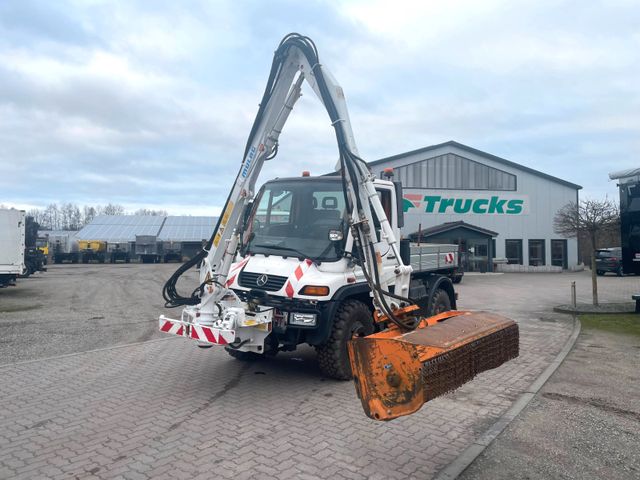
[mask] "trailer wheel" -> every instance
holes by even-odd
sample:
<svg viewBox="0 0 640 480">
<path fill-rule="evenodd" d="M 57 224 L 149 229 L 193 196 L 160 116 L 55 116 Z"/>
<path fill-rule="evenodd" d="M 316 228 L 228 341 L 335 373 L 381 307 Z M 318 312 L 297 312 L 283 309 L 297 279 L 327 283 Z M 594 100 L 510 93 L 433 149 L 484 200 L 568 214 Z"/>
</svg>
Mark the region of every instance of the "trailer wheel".
<svg viewBox="0 0 640 480">
<path fill-rule="evenodd" d="M 230 356 L 238 360 L 246 362 L 251 362 L 260 359 L 263 355 L 254 352 L 241 351 L 227 347 L 224 348 Z"/>
<path fill-rule="evenodd" d="M 463 275 L 455 275 L 454 277 L 453 275 L 452 282 L 453 284 L 457 284 L 461 283 L 462 279 L 463 279 Z"/>
<path fill-rule="evenodd" d="M 344 302 L 340 305 L 334 318 L 331 333 L 328 340 L 323 344 L 316 347 L 318 362 L 322 373 L 328 377 L 340 380 L 348 380 L 352 378 L 352 372 L 348 356 L 347 341 L 356 336 L 364 336 L 372 334 L 374 329 L 372 313 L 368 306 L 360 301 L 352 299 Z"/>
<path fill-rule="evenodd" d="M 433 316 L 447 311 L 451 310 L 451 301 L 448 294 L 445 290 L 437 288 L 434 293 L 429 306 L 429 316 Z"/>
</svg>

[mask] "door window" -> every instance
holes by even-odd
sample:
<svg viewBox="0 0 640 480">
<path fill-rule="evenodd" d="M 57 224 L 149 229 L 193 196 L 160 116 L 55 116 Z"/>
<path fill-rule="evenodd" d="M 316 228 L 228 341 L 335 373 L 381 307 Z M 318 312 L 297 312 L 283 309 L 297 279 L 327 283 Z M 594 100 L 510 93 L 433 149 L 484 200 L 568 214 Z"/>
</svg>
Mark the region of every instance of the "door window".
<svg viewBox="0 0 640 480">
<path fill-rule="evenodd" d="M 545 255 L 545 240 L 529 240 L 529 266 L 543 266 L 546 264 Z"/>
<path fill-rule="evenodd" d="M 561 239 L 557 240 L 551 240 L 551 263 L 555 266 L 559 266 L 566 270 L 567 266 L 567 240 Z"/>
</svg>

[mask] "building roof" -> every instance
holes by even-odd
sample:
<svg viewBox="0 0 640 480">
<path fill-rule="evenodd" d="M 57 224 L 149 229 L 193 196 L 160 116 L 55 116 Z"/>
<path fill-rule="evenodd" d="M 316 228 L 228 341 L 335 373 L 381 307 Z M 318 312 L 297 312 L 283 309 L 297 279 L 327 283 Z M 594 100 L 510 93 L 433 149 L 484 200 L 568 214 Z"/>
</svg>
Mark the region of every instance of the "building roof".
<svg viewBox="0 0 640 480">
<path fill-rule="evenodd" d="M 536 170 L 516 163 L 505 159 L 451 140 L 446 142 L 395 155 L 370 162 L 368 162 L 369 166 L 373 166 L 395 160 L 401 159 L 411 155 L 425 153 L 445 147 L 455 147 L 459 149 L 491 160 L 497 163 L 511 167 L 563 185 L 577 190 L 582 189 L 582 186 L 572 183 Z"/>
<path fill-rule="evenodd" d="M 219 217 L 207 216 L 168 216 L 158 236 L 158 240 L 164 241 L 187 242 L 199 242 L 203 240 L 208 240 L 212 235 Z"/>
<path fill-rule="evenodd" d="M 452 222 L 448 222 L 421 230 L 421 231 L 410 234 L 411 237 L 417 237 L 419 233 L 421 237 L 424 238 L 433 236 L 448 232 L 455 229 L 460 228 L 470 230 L 487 236 L 494 237 L 498 236 L 498 233 L 490 230 L 467 223 L 463 221 L 456 221 Z"/>
<path fill-rule="evenodd" d="M 77 240 L 100 240 L 112 243 L 136 242 L 136 236 L 156 236 L 159 241 L 190 242 L 199 242 L 210 239 L 217 222 L 217 217 L 207 216 L 155 216 L 133 215 L 99 215 L 77 233 Z"/>
<path fill-rule="evenodd" d="M 100 240 L 112 243 L 116 243 L 131 242 L 135 241 L 137 235 L 158 235 L 166 217 L 162 216 L 120 215 L 99 215 L 77 233 L 76 238 L 79 240 Z"/>
</svg>

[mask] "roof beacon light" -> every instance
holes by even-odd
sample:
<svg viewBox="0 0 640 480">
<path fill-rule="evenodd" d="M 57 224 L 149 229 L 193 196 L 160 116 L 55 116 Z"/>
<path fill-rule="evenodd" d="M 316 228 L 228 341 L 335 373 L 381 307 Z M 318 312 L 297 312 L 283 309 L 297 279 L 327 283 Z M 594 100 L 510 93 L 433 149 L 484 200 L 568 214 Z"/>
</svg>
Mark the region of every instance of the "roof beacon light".
<svg viewBox="0 0 640 480">
<path fill-rule="evenodd" d="M 392 178 L 394 176 L 394 172 L 392 167 L 386 167 L 388 168 L 384 168 L 383 173 L 385 178 L 388 179 Z"/>
<path fill-rule="evenodd" d="M 305 171 L 302 172 L 302 177 L 308 177 L 310 176 L 310 172 L 305 170 Z"/>
</svg>

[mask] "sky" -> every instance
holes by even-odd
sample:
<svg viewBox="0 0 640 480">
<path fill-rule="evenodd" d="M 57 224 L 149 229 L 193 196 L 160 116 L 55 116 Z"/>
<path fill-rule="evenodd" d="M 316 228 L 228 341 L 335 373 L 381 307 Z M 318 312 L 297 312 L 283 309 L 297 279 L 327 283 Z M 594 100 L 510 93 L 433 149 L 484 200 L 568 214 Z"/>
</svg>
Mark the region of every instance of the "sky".
<svg viewBox="0 0 640 480">
<path fill-rule="evenodd" d="M 370 161 L 430 145 L 453 140 L 583 186 L 581 197 L 617 199 L 616 183 L 608 180 L 608 172 L 640 166 L 640 1 L 385 1 L 271 0 L 193 1 L 5 0 L 0 3 L 0 204 L 28 209 L 45 207 L 48 203 L 120 204 L 130 211 L 140 208 L 162 209 L 177 215 L 218 215 L 239 169 L 245 143 L 268 75 L 274 51 L 284 34 L 295 31 L 311 37 L 318 47 L 321 62 L 333 73 L 345 91 L 360 156 Z M 331 171 L 337 160 L 337 146 L 327 115 L 308 86 L 281 134 L 279 155 L 264 167 L 258 184 L 276 176 L 294 176 L 306 169 L 317 175 Z"/>
</svg>

